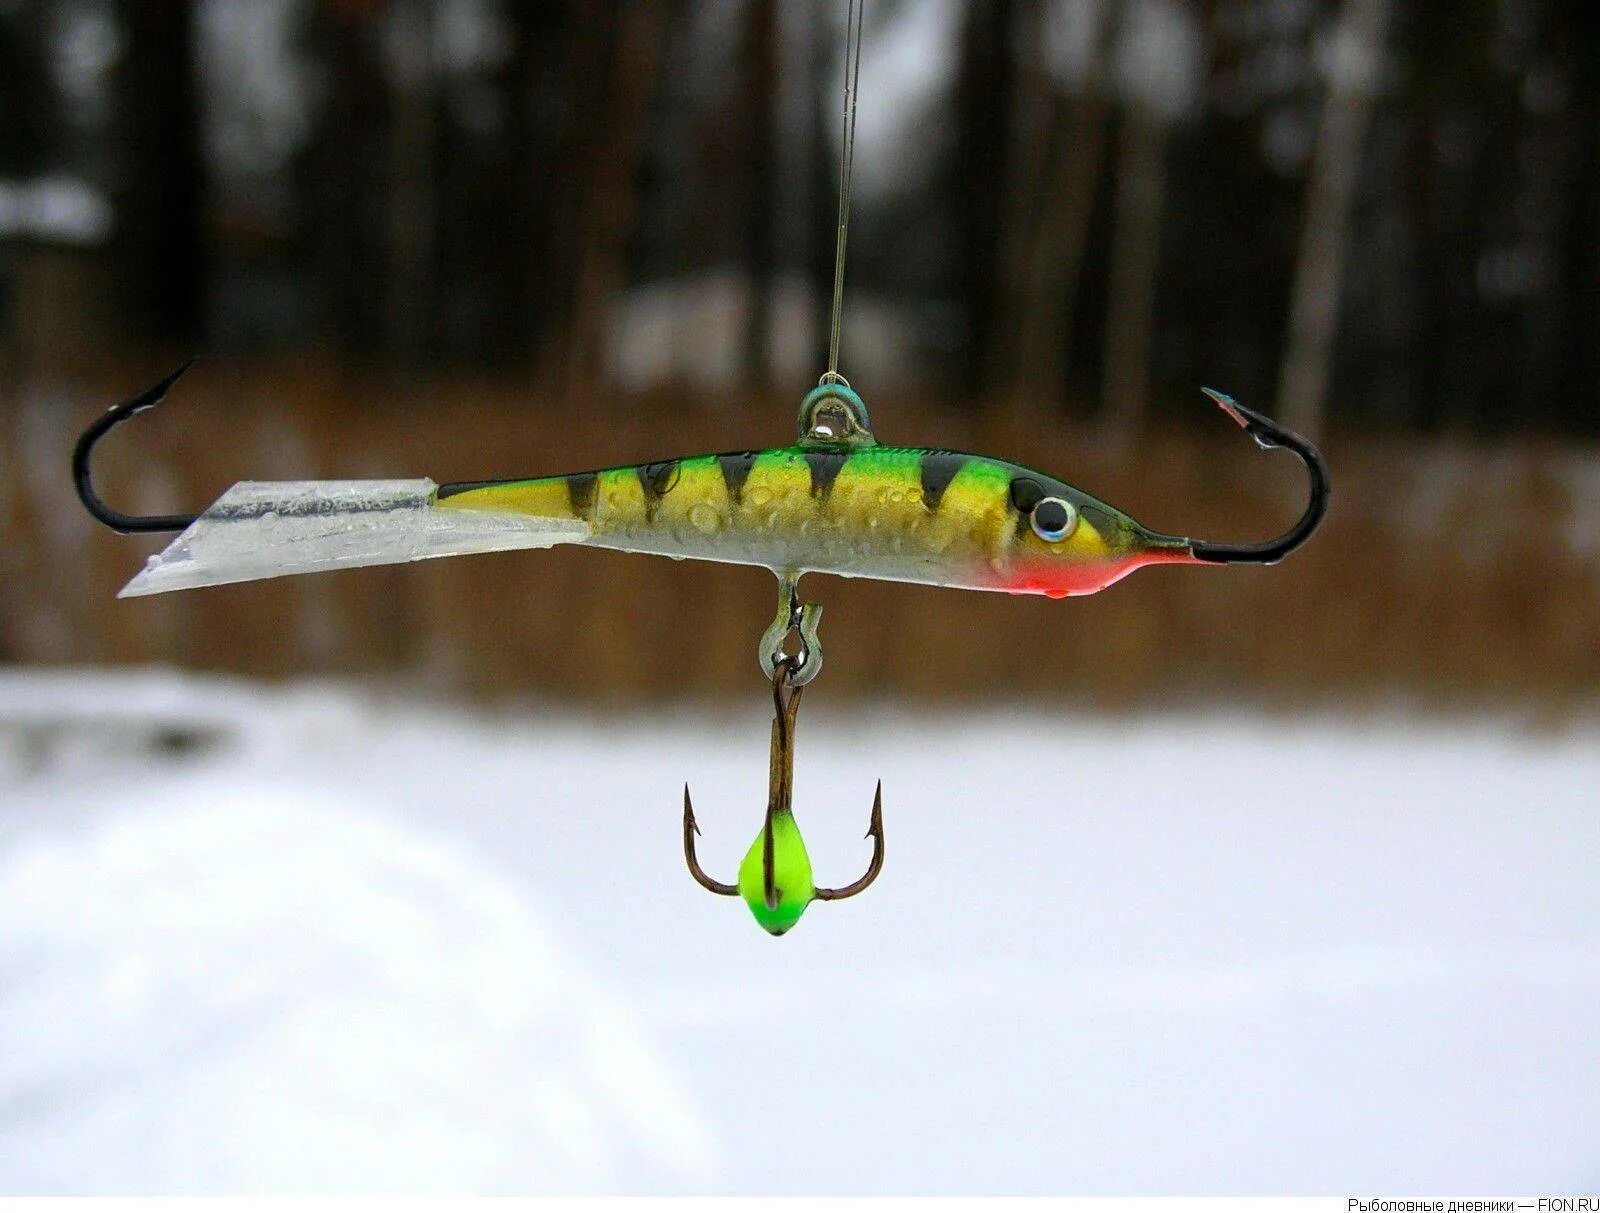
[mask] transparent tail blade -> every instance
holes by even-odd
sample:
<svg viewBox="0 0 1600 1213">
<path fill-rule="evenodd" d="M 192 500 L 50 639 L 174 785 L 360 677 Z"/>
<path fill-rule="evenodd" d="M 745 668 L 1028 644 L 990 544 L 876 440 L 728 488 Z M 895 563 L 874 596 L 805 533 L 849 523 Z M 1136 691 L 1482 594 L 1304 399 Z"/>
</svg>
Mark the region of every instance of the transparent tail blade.
<svg viewBox="0 0 1600 1213">
<path fill-rule="evenodd" d="M 584 522 L 496 512 L 435 508 L 432 480 L 241 482 L 224 494 L 119 593 L 125 597 L 319 571 L 413 561 L 442 556 L 545 547 L 582 540 L 589 534 Z"/>
</svg>

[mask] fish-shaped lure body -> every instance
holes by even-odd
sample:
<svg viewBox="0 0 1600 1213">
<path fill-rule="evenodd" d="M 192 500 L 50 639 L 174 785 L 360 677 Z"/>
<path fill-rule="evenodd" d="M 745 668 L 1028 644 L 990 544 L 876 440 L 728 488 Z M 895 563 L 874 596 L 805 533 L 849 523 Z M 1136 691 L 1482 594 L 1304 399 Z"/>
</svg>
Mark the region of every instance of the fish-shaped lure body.
<svg viewBox="0 0 1600 1213">
<path fill-rule="evenodd" d="M 944 450 L 880 446 L 873 436 L 864 403 L 847 385 L 830 381 L 808 395 L 800 412 L 800 439 L 793 447 L 690 457 L 577 474 L 436 486 L 430 481 L 243 482 L 194 519 L 157 520 L 189 525 L 121 591 L 130 596 L 297 573 L 486 551 L 580 543 L 626 551 L 767 567 L 789 581 L 807 572 L 1056 597 L 1093 593 L 1146 564 L 1272 562 L 1307 538 L 1324 512 L 1328 486 L 1320 457 L 1309 444 L 1218 393 L 1212 396 L 1264 446 L 1287 445 L 1304 459 L 1313 479 L 1312 501 L 1297 527 L 1272 544 L 1230 548 L 1153 532 L 1109 505 L 1053 477 L 1005 460 Z M 159 400 L 171 379 L 113 411 L 79 444 L 79 488 L 91 510 L 112 525 L 140 522 L 108 510 L 88 486 L 87 447 L 117 421 Z M 177 529 L 123 525 L 117 529 Z"/>
<path fill-rule="evenodd" d="M 1093 592 L 1144 563 L 1193 559 L 1186 540 L 1151 533 L 1125 515 L 1070 486 L 1018 465 L 957 452 L 875 446 L 844 450 L 800 447 L 698 457 L 532 481 L 442 488 L 435 495 L 435 509 L 497 512 L 584 525 L 585 543 L 625 551 L 757 565 L 788 573 L 818 572 L 973 589 L 1065 595 Z M 1042 531 L 1034 519 L 1043 501 L 1053 502 L 1041 513 L 1055 529 Z"/>
</svg>

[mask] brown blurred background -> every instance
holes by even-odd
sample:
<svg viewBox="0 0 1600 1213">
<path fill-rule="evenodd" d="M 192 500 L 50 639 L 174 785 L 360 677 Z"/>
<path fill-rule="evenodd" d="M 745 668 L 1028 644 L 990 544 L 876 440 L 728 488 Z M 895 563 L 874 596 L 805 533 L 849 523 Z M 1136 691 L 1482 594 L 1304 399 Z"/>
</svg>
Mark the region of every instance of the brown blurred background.
<svg viewBox="0 0 1600 1213">
<path fill-rule="evenodd" d="M 479 557 L 117 602 L 112 596 L 158 541 L 114 536 L 92 523 L 71 496 L 66 460 L 76 433 L 102 409 L 198 351 L 205 358 L 167 405 L 108 441 L 100 466 L 107 498 L 132 511 L 198 510 L 235 479 L 429 475 L 439 481 L 571 471 L 677 454 L 787 443 L 798 401 L 823 367 L 837 169 L 843 0 L 573 0 L 0 0 L 0 662 L 168 664 L 270 675 L 382 675 L 458 693 L 561 695 L 587 701 L 750 692 L 775 586 L 765 572 L 579 550 Z M 1592 706 L 1600 676 L 1600 13 L 1590 0 L 869 0 L 842 369 L 868 400 L 883 440 L 977 450 L 1041 466 L 1169 531 L 1243 541 L 1278 532 L 1300 507 L 1301 480 L 1288 457 L 1263 458 L 1197 391 L 1212 384 L 1320 438 L 1336 477 L 1331 520 L 1310 546 L 1276 569 L 1147 570 L 1097 598 L 1060 602 L 810 578 L 807 595 L 827 604 L 828 687 L 912 703 L 959 696 L 1120 704 L 1248 699 L 1309 708 L 1399 700 L 1442 706 Z"/>
</svg>

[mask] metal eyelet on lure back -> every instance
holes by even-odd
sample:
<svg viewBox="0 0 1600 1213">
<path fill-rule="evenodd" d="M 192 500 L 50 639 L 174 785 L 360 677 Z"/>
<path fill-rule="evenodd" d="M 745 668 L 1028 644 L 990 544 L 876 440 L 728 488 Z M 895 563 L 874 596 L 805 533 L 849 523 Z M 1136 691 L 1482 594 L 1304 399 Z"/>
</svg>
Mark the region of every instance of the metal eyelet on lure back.
<svg viewBox="0 0 1600 1213">
<path fill-rule="evenodd" d="M 824 375 L 818 385 L 803 399 L 797 420 L 798 446 L 805 449 L 859 448 L 877 445 L 865 402 L 836 371 Z"/>
</svg>

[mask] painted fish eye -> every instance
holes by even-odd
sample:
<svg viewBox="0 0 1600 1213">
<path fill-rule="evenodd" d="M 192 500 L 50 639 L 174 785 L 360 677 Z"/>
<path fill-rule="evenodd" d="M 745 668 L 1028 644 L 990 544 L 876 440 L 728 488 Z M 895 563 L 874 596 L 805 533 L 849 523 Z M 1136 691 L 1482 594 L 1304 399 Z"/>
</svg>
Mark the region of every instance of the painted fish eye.
<svg viewBox="0 0 1600 1213">
<path fill-rule="evenodd" d="M 1030 521 L 1033 530 L 1041 539 L 1050 542 L 1057 542 L 1069 536 L 1076 527 L 1078 519 L 1077 510 L 1068 502 L 1058 497 L 1047 497 L 1038 501 L 1031 512 Z"/>
</svg>

